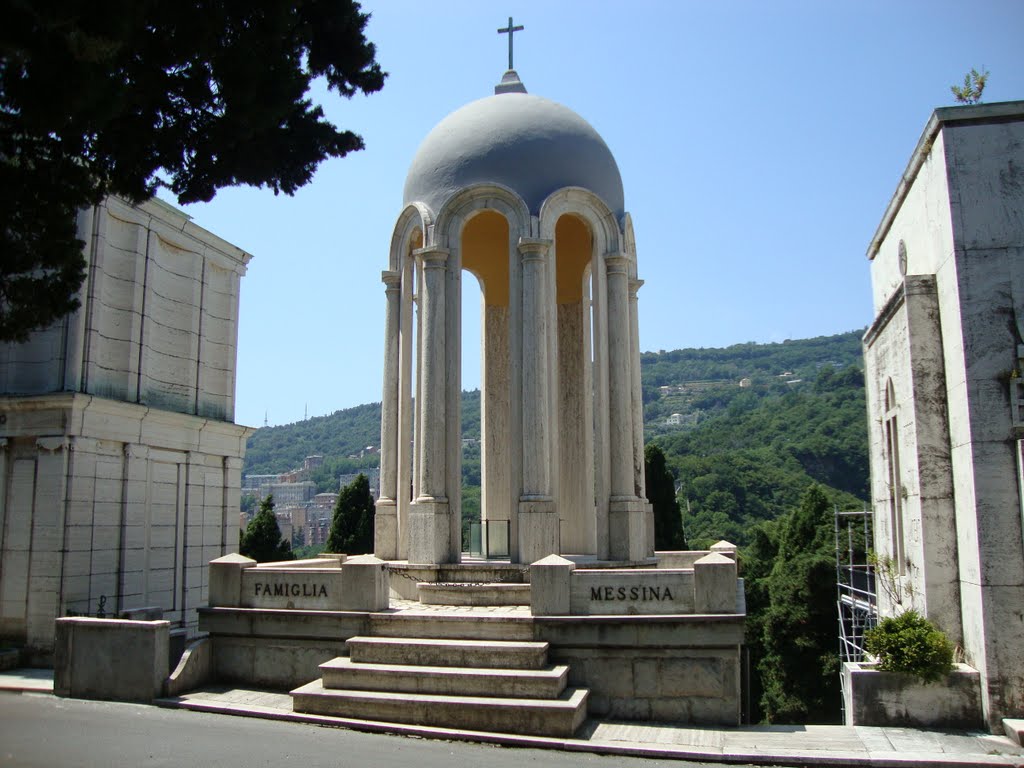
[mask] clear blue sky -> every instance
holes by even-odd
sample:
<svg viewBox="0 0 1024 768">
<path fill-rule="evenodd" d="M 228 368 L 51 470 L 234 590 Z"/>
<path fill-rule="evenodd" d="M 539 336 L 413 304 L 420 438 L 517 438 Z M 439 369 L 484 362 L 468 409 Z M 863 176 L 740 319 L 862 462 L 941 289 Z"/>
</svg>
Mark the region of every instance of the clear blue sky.
<svg viewBox="0 0 1024 768">
<path fill-rule="evenodd" d="M 368 0 L 368 37 L 377 45 L 379 62 L 390 74 L 381 93 L 350 100 L 315 92 L 331 120 L 364 136 L 366 150 L 322 165 L 313 182 L 292 198 L 244 188 L 222 190 L 212 203 L 185 208 L 198 224 L 254 254 L 241 293 L 236 422 L 256 426 L 287 423 L 380 399 L 384 298 L 380 272 L 386 265 L 392 227 L 401 207 L 405 172 L 421 140 L 442 117 L 469 101 L 489 95 L 507 65 L 507 38 L 495 32 L 511 15 L 527 29 L 515 36 L 516 68 L 530 92 L 568 105 L 598 129 L 618 161 L 636 231 L 640 277 L 647 281 L 640 293 L 641 346 L 644 351 L 802 338 L 853 330 L 871 322 L 867 246 L 933 108 L 953 104 L 949 88 L 973 66 L 991 71 L 985 102 L 1024 99 L 1024 1 L 864 0 L 683 1 L 509 0 L 502 4 L 468 1 Z M 464 388 L 479 386 L 478 329 L 469 324 L 464 345 Z M 469 298 L 464 316 L 478 313 L 478 295 Z"/>
</svg>

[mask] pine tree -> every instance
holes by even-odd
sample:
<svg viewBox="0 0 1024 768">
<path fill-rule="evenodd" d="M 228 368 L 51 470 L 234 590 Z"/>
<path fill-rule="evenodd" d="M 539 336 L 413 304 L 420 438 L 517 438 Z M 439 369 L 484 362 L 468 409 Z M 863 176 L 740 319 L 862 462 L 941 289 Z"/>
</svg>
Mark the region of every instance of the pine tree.
<svg viewBox="0 0 1024 768">
<path fill-rule="evenodd" d="M 782 521 L 778 552 L 771 573 L 764 581 L 769 603 L 761 618 L 761 658 L 757 665 L 763 690 L 760 703 L 766 720 L 776 723 L 838 722 L 840 713 L 838 666 L 835 560 L 832 538 L 831 503 L 819 485 L 812 485 L 806 492 L 799 507 Z"/>
<path fill-rule="evenodd" d="M 363 35 L 369 17 L 354 0 L 252 0 L 244 3 L 113 0 L 87 5 L 77 2 L 20 2 L 4 3 L 0 36 L 0 255 L 0 341 L 23 341 L 29 333 L 76 309 L 85 272 L 81 241 L 75 237 L 75 215 L 112 193 L 138 204 L 165 186 L 184 204 L 211 200 L 218 189 L 239 185 L 264 186 L 290 195 L 309 182 L 321 161 L 363 149 L 361 136 L 335 126 L 308 95 L 314 79 L 344 97 L 380 91 L 386 77 L 375 60 L 376 49 Z"/>
<path fill-rule="evenodd" d="M 247 526 L 240 539 L 240 553 L 259 562 L 269 562 L 294 559 L 289 542 L 283 541 L 274 510 L 273 495 L 269 495 L 260 502 L 259 509 Z"/>
<path fill-rule="evenodd" d="M 375 507 L 366 475 L 361 473 L 350 484 L 341 489 L 336 503 L 326 551 L 351 555 L 372 553 L 374 546 L 374 523 Z"/>
<path fill-rule="evenodd" d="M 653 507 L 655 526 L 655 548 L 664 551 L 682 550 L 688 547 L 682 526 L 681 511 L 675 493 L 675 479 L 666 464 L 665 455 L 659 447 L 653 444 L 648 444 L 645 449 L 645 482 L 647 496 Z"/>
</svg>

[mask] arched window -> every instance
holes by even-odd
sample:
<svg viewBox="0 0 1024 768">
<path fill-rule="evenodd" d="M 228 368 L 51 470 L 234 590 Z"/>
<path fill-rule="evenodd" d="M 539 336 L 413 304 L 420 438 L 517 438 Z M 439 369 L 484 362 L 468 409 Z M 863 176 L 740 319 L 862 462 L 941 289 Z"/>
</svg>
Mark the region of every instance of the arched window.
<svg viewBox="0 0 1024 768">
<path fill-rule="evenodd" d="M 906 566 L 904 540 L 903 507 L 903 487 L 900 463 L 900 453 L 897 403 L 893 384 L 890 378 L 886 383 L 884 425 L 884 434 L 887 457 L 887 481 L 889 493 L 889 502 L 891 549 L 895 571 L 899 575 L 905 574 Z"/>
</svg>

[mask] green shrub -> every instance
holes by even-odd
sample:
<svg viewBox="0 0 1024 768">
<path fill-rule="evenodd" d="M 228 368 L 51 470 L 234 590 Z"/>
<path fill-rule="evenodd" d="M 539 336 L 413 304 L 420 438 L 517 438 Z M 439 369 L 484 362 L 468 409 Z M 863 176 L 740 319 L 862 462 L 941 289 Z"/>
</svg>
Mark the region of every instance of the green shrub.
<svg viewBox="0 0 1024 768">
<path fill-rule="evenodd" d="M 866 651 L 878 658 L 880 670 L 906 673 L 917 676 L 926 683 L 939 680 L 953 669 L 953 646 L 943 633 L 928 620 L 914 611 L 907 611 L 897 616 L 884 619 L 878 626 L 864 633 Z"/>
</svg>

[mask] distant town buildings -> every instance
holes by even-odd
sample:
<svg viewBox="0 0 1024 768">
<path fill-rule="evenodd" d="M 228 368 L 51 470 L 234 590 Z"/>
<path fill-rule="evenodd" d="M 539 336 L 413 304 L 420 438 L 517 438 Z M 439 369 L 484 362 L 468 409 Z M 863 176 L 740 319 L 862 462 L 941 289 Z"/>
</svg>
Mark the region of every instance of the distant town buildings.
<svg viewBox="0 0 1024 768">
<path fill-rule="evenodd" d="M 319 454 L 304 458 L 302 467 L 276 474 L 248 474 L 243 477 L 242 496 L 250 495 L 260 500 L 272 494 L 275 505 L 275 513 L 283 538 L 290 541 L 293 546 L 325 545 L 329 533 L 338 494 L 333 492 L 317 493 L 316 483 L 310 479 L 314 471 L 323 465 L 324 457 Z M 378 494 L 380 473 L 378 468 L 368 468 L 356 473 L 341 475 L 339 479 L 339 491 L 354 481 L 359 474 L 367 475 L 371 494 L 375 500 Z M 375 446 L 366 446 L 357 457 L 378 453 Z M 252 516 L 242 513 L 241 524 L 243 529 Z"/>
</svg>

